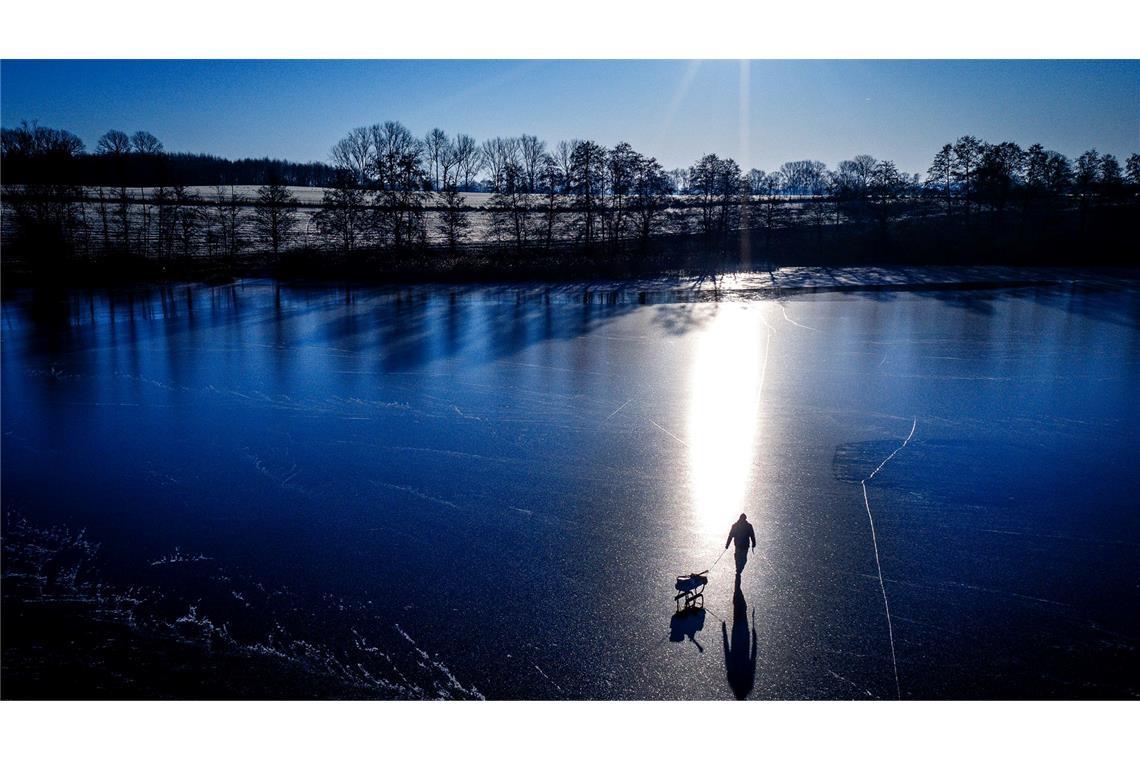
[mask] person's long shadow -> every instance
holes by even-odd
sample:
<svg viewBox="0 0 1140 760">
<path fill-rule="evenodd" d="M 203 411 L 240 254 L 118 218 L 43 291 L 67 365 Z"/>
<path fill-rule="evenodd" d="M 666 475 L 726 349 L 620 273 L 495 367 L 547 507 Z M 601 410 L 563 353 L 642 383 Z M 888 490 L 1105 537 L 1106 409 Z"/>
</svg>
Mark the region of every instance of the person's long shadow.
<svg viewBox="0 0 1140 760">
<path fill-rule="evenodd" d="M 751 627 L 749 625 L 747 604 L 741 589 L 739 573 L 737 573 L 734 587 L 732 632 L 730 641 L 726 623 L 722 621 L 722 633 L 727 681 L 738 700 L 745 700 L 754 688 L 758 646 L 754 618 Z"/>
</svg>

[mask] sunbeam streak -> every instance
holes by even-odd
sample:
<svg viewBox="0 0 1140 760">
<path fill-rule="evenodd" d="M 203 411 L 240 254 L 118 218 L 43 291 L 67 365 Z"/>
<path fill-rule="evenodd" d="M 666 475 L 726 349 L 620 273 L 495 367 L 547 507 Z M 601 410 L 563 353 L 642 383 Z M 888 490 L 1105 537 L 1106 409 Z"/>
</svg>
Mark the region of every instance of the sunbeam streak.
<svg viewBox="0 0 1140 760">
<path fill-rule="evenodd" d="M 702 531 L 717 532 L 745 508 L 745 498 L 755 472 L 754 459 L 761 390 L 771 332 L 757 310 L 738 307 L 721 307 L 706 332 L 702 336 L 692 362 L 687 431 L 690 473 L 689 480 L 697 524 Z"/>
</svg>

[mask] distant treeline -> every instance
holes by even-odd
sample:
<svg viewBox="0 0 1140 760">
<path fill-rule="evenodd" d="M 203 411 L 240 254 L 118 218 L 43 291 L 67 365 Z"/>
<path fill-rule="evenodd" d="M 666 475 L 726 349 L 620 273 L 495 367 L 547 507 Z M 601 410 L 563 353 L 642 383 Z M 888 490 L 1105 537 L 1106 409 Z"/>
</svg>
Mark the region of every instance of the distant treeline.
<svg viewBox="0 0 1140 760">
<path fill-rule="evenodd" d="M 301 163 L 269 158 L 249 158 L 233 160 L 207 154 L 171 153 L 164 151 L 162 142 L 148 132 L 139 131 L 131 135 L 115 130 L 109 131 L 100 140 L 94 153 L 88 153 L 81 139 L 67 131 L 26 124 L 20 127 L 2 130 L 3 183 L 10 185 L 57 184 L 80 186 L 109 186 L 152 187 L 160 185 L 262 185 L 276 178 L 288 185 L 322 187 L 331 183 L 336 175 L 335 167 L 319 162 Z"/>
<path fill-rule="evenodd" d="M 1083 231 L 1088 209 L 1107 206 L 1135 207 L 1140 189 L 1140 155 L 1131 154 L 1122 165 L 1116 157 L 1089 149 L 1074 161 L 1038 144 L 1025 149 L 1011 142 L 991 144 L 967 135 L 937 151 L 925 177 L 900 171 L 892 161 L 860 154 L 832 168 L 817 160 L 788 161 L 773 171 L 744 170 L 732 159 L 707 153 L 688 168 L 668 170 L 624 141 L 609 149 L 591 140 L 563 141 L 552 147 L 534 135 L 483 140 L 433 129 L 420 139 L 397 121 L 356 128 L 330 148 L 330 165 L 263 160 L 236 161 L 164 152 L 160 140 L 146 132 L 106 132 L 92 153 L 70 132 L 32 125 L 3 130 L 5 237 L 29 249 L 86 257 L 110 254 L 165 259 L 234 256 L 255 251 L 275 261 L 294 251 L 417 261 L 436 250 L 454 257 L 490 246 L 522 256 L 580 252 L 585 268 L 599 256 L 628 257 L 651 251 L 650 238 L 698 233 L 709 250 L 729 250 L 744 232 L 859 224 L 886 240 L 895 221 L 937 215 L 968 220 L 982 211 L 1020 213 L 1023 227 L 1033 214 L 1078 210 Z M 316 209 L 302 209 L 289 185 L 319 185 L 324 191 Z M 463 192 L 490 192 L 487 204 L 472 208 Z M 256 197 L 240 196 L 230 184 L 260 185 Z M 203 198 L 191 185 L 216 187 Z M 153 188 L 144 196 L 133 189 Z"/>
</svg>

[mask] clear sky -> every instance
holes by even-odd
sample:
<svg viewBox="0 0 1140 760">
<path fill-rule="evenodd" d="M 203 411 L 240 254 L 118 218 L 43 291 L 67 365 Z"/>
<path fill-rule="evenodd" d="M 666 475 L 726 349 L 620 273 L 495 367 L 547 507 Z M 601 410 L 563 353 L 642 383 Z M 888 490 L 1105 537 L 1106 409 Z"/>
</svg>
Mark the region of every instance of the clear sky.
<svg viewBox="0 0 1140 760">
<path fill-rule="evenodd" d="M 331 144 L 353 127 L 394 118 L 421 135 L 433 126 L 482 138 L 532 133 L 552 144 L 563 138 L 591 138 L 609 146 L 626 139 L 638 150 L 658 157 L 666 167 L 687 166 L 706 151 L 734 157 L 746 168 L 773 169 L 786 160 L 813 158 L 833 164 L 861 152 L 895 160 L 902 170 L 924 172 L 938 147 L 967 132 L 992 142 L 1010 139 L 1025 146 L 1037 142 L 1073 157 L 1091 147 L 1123 157 L 1140 150 L 1140 61 L 284 61 L 6 61 L 0 63 L 0 121 L 10 127 L 25 119 L 76 132 L 92 150 L 99 135 L 110 128 L 152 131 L 173 151 L 207 152 L 231 158 L 268 156 L 298 160 L 326 160 Z"/>
</svg>

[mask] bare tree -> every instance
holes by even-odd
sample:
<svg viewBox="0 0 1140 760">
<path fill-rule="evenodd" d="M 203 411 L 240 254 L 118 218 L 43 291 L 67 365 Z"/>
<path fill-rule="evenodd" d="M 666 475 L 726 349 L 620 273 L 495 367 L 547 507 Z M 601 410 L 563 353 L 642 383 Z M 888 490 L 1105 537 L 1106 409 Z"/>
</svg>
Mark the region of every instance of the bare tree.
<svg viewBox="0 0 1140 760">
<path fill-rule="evenodd" d="M 179 183 L 172 188 L 172 204 L 177 240 L 181 255 L 187 259 L 193 256 L 199 228 L 202 217 L 200 205 L 200 197 L 194 192 Z"/>
<path fill-rule="evenodd" d="M 1125 173 L 1128 183 L 1134 187 L 1140 186 L 1140 154 L 1134 153 L 1127 158 Z"/>
<path fill-rule="evenodd" d="M 226 188 L 221 186 L 215 187 L 214 196 L 214 216 L 217 228 L 217 240 L 223 256 L 231 257 L 237 255 L 244 243 L 240 234 L 241 201 L 233 186 Z"/>
<path fill-rule="evenodd" d="M 608 234 L 611 244 L 618 246 L 627 235 L 630 221 L 630 204 L 637 172 L 643 157 L 626 142 L 621 142 L 608 152 L 605 163 L 606 181 L 608 192 L 603 209 L 603 234 Z"/>
<path fill-rule="evenodd" d="M 898 171 L 893 161 L 876 161 L 868 178 L 867 199 L 879 224 L 881 233 L 885 235 L 891 219 L 901 211 L 898 201 L 899 197 L 905 192 L 908 185 L 908 178 Z"/>
<path fill-rule="evenodd" d="M 1064 192 L 1073 182 L 1073 165 L 1067 157 L 1055 151 L 1049 151 L 1047 165 L 1048 184 L 1050 192 L 1057 194 Z"/>
<path fill-rule="evenodd" d="M 567 184 L 575 199 L 575 206 L 580 215 L 580 235 L 587 249 L 591 248 L 597 236 L 597 220 L 604 191 L 606 151 L 604 147 L 590 140 L 575 141 L 569 160 L 570 170 L 567 176 Z"/>
<path fill-rule="evenodd" d="M 457 142 L 449 139 L 441 148 L 437 159 L 439 172 L 438 188 L 441 190 L 455 184 L 458 190 L 459 176 L 461 172 L 461 162 Z"/>
<path fill-rule="evenodd" d="M 438 229 L 443 236 L 451 252 L 455 253 L 466 236 L 471 224 L 468 212 L 470 207 L 466 203 L 465 197 L 461 195 L 458 189 L 456 178 L 446 179 L 440 193 L 440 200 L 442 204 L 442 209 L 439 216 Z"/>
<path fill-rule="evenodd" d="M 770 242 L 772 230 L 783 221 L 783 205 L 778 197 L 782 191 L 781 178 L 779 172 L 772 172 L 763 177 L 762 190 L 762 198 L 764 206 L 764 213 L 765 227 L 767 231 L 767 238 Z"/>
<path fill-rule="evenodd" d="M 784 163 L 779 170 L 784 191 L 796 195 L 820 195 L 823 191 L 823 174 L 827 167 L 822 162 L 810 160 L 798 160 Z"/>
<path fill-rule="evenodd" d="M 139 155 L 147 155 L 152 156 L 162 153 L 164 147 L 161 141 L 151 133 L 142 130 L 136 132 L 130 137 L 130 142 L 133 152 Z"/>
<path fill-rule="evenodd" d="M 159 258 L 172 258 L 176 252 L 177 230 L 177 213 L 173 189 L 160 185 L 155 192 L 154 199 L 157 209 L 157 233 L 156 238 L 157 248 L 156 252 Z"/>
<path fill-rule="evenodd" d="M 472 181 L 482 167 L 481 155 L 474 138 L 465 134 L 458 134 L 455 139 L 455 157 L 459 174 L 463 180 L 461 187 L 465 190 L 471 190 Z"/>
<path fill-rule="evenodd" d="M 365 127 L 357 127 L 350 131 L 348 135 L 337 142 L 330 151 L 330 158 L 334 166 L 340 170 L 345 170 L 351 173 L 354 183 L 359 187 L 367 187 L 371 180 L 375 162 L 374 143 L 370 130 Z"/>
<path fill-rule="evenodd" d="M 866 201 L 872 175 L 877 166 L 878 162 L 874 157 L 867 154 L 860 154 L 849 160 L 839 161 L 835 178 L 835 189 L 838 194 L 846 198 Z"/>
<path fill-rule="evenodd" d="M 712 233 L 715 217 L 715 206 L 717 183 L 717 176 L 720 159 L 716 154 L 707 154 L 699 159 L 688 171 L 687 185 L 690 193 L 697 196 L 697 202 L 699 206 L 703 231 L 707 234 Z"/>
<path fill-rule="evenodd" d="M 271 176 L 268 183 L 258 189 L 254 213 L 255 226 L 263 241 L 268 244 L 275 260 L 279 259 L 282 249 L 286 246 L 298 220 L 296 214 L 297 197 L 275 176 Z"/>
<path fill-rule="evenodd" d="M 542 208 L 544 248 L 549 253 L 556 233 L 558 224 L 558 217 L 562 204 L 562 195 L 566 180 L 565 175 L 559 165 L 558 161 L 550 154 L 544 154 L 539 171 L 539 190 L 542 200 Z"/>
<path fill-rule="evenodd" d="M 1102 177 L 1102 166 L 1100 154 L 1096 149 L 1090 149 L 1077 158 L 1074 179 L 1074 187 L 1083 198 L 1092 194 Z"/>
<path fill-rule="evenodd" d="M 931 165 L 928 169 L 926 182 L 927 186 L 934 188 L 945 199 L 946 211 L 949 215 L 951 210 L 953 178 L 953 146 L 947 143 L 937 152 Z"/>
<path fill-rule="evenodd" d="M 350 254 L 359 248 L 366 236 L 368 225 L 368 203 L 367 192 L 358 186 L 351 171 L 342 171 L 334 181 L 332 186 L 324 191 L 320 206 L 313 220 L 321 234 L 335 240 L 339 249 L 346 254 Z"/>
<path fill-rule="evenodd" d="M 987 145 L 983 148 L 982 156 L 977 168 L 976 183 L 979 197 L 985 197 L 993 207 L 1001 211 L 1005 208 L 1011 196 L 1024 187 L 1026 155 L 1025 151 L 1015 143 L 1006 141 L 998 144 Z"/>
<path fill-rule="evenodd" d="M 518 140 L 521 164 L 527 192 L 534 193 L 538 185 L 538 177 L 544 154 L 546 143 L 533 135 L 523 134 Z"/>
<path fill-rule="evenodd" d="M 500 188 L 497 183 L 503 176 L 508 164 L 519 165 L 521 153 L 518 140 L 514 138 L 506 138 L 496 137 L 484 141 L 481 147 L 481 152 L 484 166 L 489 172 L 492 192 L 498 192 Z"/>
<path fill-rule="evenodd" d="M 497 189 L 488 203 L 492 216 L 492 227 L 498 240 L 508 237 L 514 241 L 516 251 L 521 252 L 528 242 L 530 237 L 529 213 L 530 198 L 525 185 L 525 179 L 522 168 L 518 161 L 508 158 L 504 164 L 499 177 L 495 180 L 494 185 Z"/>
<path fill-rule="evenodd" d="M 434 128 L 425 135 L 423 142 L 427 173 L 432 182 L 432 189 L 438 189 L 442 187 L 441 180 L 441 156 L 447 148 L 449 141 L 444 131 L 438 128 Z"/>
<path fill-rule="evenodd" d="M 4 226 L 11 229 L 15 241 L 35 251 L 34 266 L 52 267 L 54 263 L 76 252 L 78 240 L 82 237 L 85 251 L 90 245 L 82 190 L 67 173 L 66 168 L 83 150 L 83 142 L 72 133 L 23 122 L 19 128 L 3 130 L 2 150 L 4 172 L 8 171 L 12 161 L 31 161 L 39 170 L 29 183 L 5 183 L 3 188 Z"/>
<path fill-rule="evenodd" d="M 117 191 L 116 196 L 117 205 L 116 218 L 118 229 L 119 246 L 123 253 L 129 254 L 131 250 L 131 232 L 130 201 L 127 189 L 127 169 L 126 162 L 131 150 L 130 138 L 126 133 L 118 130 L 109 130 L 100 137 L 97 144 L 97 154 L 110 161 L 112 170 L 116 178 Z"/>
<path fill-rule="evenodd" d="M 638 232 L 643 248 L 647 245 L 649 239 L 673 189 L 672 180 L 655 158 L 641 157 L 635 165 L 632 187 L 633 197 L 632 212 L 637 221 Z"/>
<path fill-rule="evenodd" d="M 689 192 L 688 183 L 688 170 L 683 168 L 676 168 L 668 171 L 668 174 L 672 182 L 674 188 L 674 192 L 678 194 L 686 194 Z"/>
<path fill-rule="evenodd" d="M 96 152 L 101 155 L 120 157 L 127 155 L 131 150 L 131 141 L 128 135 L 124 132 L 117 130 L 109 130 L 100 137 L 97 143 Z"/>
<path fill-rule="evenodd" d="M 955 182 L 962 191 L 967 214 L 970 213 L 972 200 L 976 190 L 976 180 L 977 170 L 983 156 L 986 147 L 984 142 L 973 136 L 968 135 L 960 138 L 953 144 L 952 155 L 951 175 Z"/>
<path fill-rule="evenodd" d="M 569 187 L 570 178 L 572 174 L 574 165 L 573 156 L 574 151 L 580 142 L 580 140 L 574 139 L 569 141 L 559 141 L 553 156 L 565 180 L 565 184 L 561 192 L 568 193 L 572 192 Z"/>
<path fill-rule="evenodd" d="M 1111 154 L 1106 154 L 1102 155 L 1101 164 L 1101 181 L 1105 190 L 1111 193 L 1117 190 L 1123 183 L 1123 173 L 1119 162 L 1117 158 Z"/>
<path fill-rule="evenodd" d="M 739 167 L 733 159 L 721 159 L 715 154 L 706 154 L 689 171 L 689 192 L 697 195 L 701 214 L 702 228 L 707 235 L 716 232 L 725 233 L 732 225 L 732 212 L 738 205 L 745 186 Z"/>
<path fill-rule="evenodd" d="M 158 173 L 157 162 L 163 151 L 163 143 L 150 132 L 139 130 L 130 137 L 131 150 L 135 157 L 137 180 L 139 184 L 140 223 L 138 227 L 138 250 L 145 254 L 150 249 L 151 206 L 148 202 L 145 186 L 150 185 Z"/>
<path fill-rule="evenodd" d="M 761 195 L 766 175 L 765 171 L 758 169 L 751 169 L 748 174 L 748 188 L 750 195 L 757 196 Z"/>
<path fill-rule="evenodd" d="M 389 121 L 372 126 L 371 133 L 374 148 L 375 170 L 378 185 L 376 227 L 381 236 L 398 250 L 424 241 L 426 236 L 423 207 L 425 196 L 425 186 L 431 183 L 423 166 L 424 147 L 422 143 L 414 138 L 410 131 L 399 122 Z"/>
</svg>

